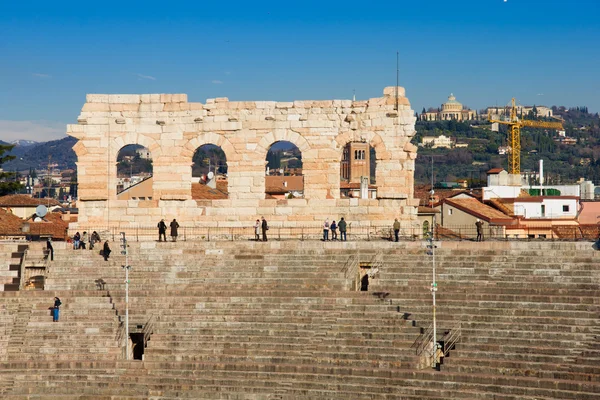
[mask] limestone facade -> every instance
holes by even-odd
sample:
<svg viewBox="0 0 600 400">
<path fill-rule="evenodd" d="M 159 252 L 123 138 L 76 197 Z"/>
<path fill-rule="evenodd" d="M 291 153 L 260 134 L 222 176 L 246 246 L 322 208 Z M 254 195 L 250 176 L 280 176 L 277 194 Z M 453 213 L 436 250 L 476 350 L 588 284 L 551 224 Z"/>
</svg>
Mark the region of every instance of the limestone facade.
<svg viewBox="0 0 600 400">
<path fill-rule="evenodd" d="M 102 94 L 89 94 L 76 124 L 67 125 L 67 134 L 79 140 L 73 148 L 78 158 L 79 222 L 71 228 L 102 226 L 155 226 L 158 220 L 177 218 L 180 223 L 195 226 L 244 226 L 252 224 L 258 216 L 263 216 L 274 226 L 301 226 L 340 216 L 363 225 L 391 223 L 396 217 L 408 225 L 415 220 L 418 201 L 413 199 L 414 168 L 417 148 L 409 142 L 415 133 L 415 117 L 403 88 L 398 88 L 399 105 L 396 111 L 396 87 L 389 87 L 384 90 L 384 96 L 363 101 L 340 100 L 283 102 L 263 101 L 232 102 L 225 98 L 208 99 L 205 104 L 188 102 L 185 94 L 110 95 Z M 302 151 L 304 186 L 304 198 L 283 200 L 265 199 L 265 178 L 266 154 L 271 145 L 279 141 L 290 141 Z M 375 148 L 377 160 L 377 199 L 340 199 L 340 168 L 343 150 L 348 142 L 365 142 Z M 195 150 L 206 143 L 221 146 L 227 157 L 229 198 L 220 200 L 193 200 L 191 195 L 192 159 Z M 147 148 L 153 161 L 153 200 L 117 200 L 117 155 L 120 149 L 129 144 L 138 144 Z"/>
</svg>

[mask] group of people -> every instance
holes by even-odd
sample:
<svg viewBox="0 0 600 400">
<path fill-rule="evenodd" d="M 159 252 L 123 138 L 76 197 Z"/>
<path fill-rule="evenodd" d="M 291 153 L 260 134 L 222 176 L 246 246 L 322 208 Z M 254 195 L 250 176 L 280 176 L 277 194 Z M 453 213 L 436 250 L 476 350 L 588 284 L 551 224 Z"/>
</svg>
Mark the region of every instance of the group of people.
<svg viewBox="0 0 600 400">
<path fill-rule="evenodd" d="M 166 242 L 167 241 L 166 236 L 167 226 L 164 220 L 165 219 L 161 219 L 157 226 L 159 233 L 159 242 L 165 241 Z M 175 218 L 170 224 L 170 235 L 172 239 L 173 243 L 177 241 L 178 231 L 179 225 Z"/>
<path fill-rule="evenodd" d="M 328 218 L 324 221 L 323 228 L 323 241 L 329 241 L 329 234 L 331 231 L 331 240 L 338 240 L 337 232 L 339 228 L 340 240 L 345 242 L 347 239 L 347 224 L 343 216 L 337 224 L 334 219 L 330 224 Z"/>
<path fill-rule="evenodd" d="M 90 236 L 85 230 L 81 236 L 79 232 L 76 232 L 72 239 L 73 243 L 73 247 L 75 250 L 80 249 L 86 249 L 87 244 L 89 243 L 89 250 L 93 250 L 95 244 L 101 241 L 99 234 L 94 230 Z"/>
<path fill-rule="evenodd" d="M 264 216 L 260 219 L 262 220 L 257 219 L 254 226 L 255 238 L 256 241 L 261 241 L 260 236 L 261 231 L 262 233 L 262 241 L 267 241 L 267 230 L 269 230 L 268 224 Z"/>
<path fill-rule="evenodd" d="M 86 249 L 93 250 L 96 243 L 100 243 L 101 241 L 100 235 L 94 230 L 90 236 L 85 230 L 82 235 L 78 232 L 76 232 L 72 239 L 73 245 L 73 249 L 77 250 Z M 102 249 L 100 253 L 103 257 L 105 261 L 108 261 L 111 251 L 108 241 L 105 241 Z M 52 261 L 53 259 L 54 253 L 51 241 L 52 240 L 48 239 L 46 245 Z"/>
</svg>

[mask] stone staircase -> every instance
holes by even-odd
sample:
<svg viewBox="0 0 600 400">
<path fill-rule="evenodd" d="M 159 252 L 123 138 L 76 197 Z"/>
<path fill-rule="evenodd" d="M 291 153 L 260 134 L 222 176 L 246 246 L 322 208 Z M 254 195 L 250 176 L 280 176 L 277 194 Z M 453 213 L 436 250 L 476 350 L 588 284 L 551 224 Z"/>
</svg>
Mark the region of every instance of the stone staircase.
<svg viewBox="0 0 600 400">
<path fill-rule="evenodd" d="M 113 256 L 107 263 L 94 251 L 57 249 L 43 291 L 0 293 L 1 321 L 12 325 L 0 333 L 0 396 L 9 399 L 455 399 L 599 399 L 600 387 L 598 331 L 600 316 L 600 276 L 589 244 L 553 243 L 466 243 L 442 243 L 438 251 L 438 339 L 459 322 L 462 334 L 454 350 L 443 361 L 440 371 L 418 368 L 420 360 L 411 347 L 431 318 L 431 260 L 420 243 L 357 242 L 347 243 L 296 242 L 248 243 L 224 242 L 178 243 L 131 243 L 129 304 L 130 332 L 139 332 L 152 320 L 151 335 L 141 361 L 124 361 L 119 319 L 125 314 L 123 258 L 113 243 Z M 379 273 L 370 281 L 369 292 L 353 292 L 355 277 L 344 270 L 350 256 L 362 263 L 378 260 Z M 52 323 L 48 308 L 57 294 L 63 302 L 60 322 Z"/>
<path fill-rule="evenodd" d="M 29 246 L 27 243 L 9 242 L 2 242 L 0 245 L 0 291 L 9 291 L 18 290 L 21 277 L 21 261 Z"/>
</svg>

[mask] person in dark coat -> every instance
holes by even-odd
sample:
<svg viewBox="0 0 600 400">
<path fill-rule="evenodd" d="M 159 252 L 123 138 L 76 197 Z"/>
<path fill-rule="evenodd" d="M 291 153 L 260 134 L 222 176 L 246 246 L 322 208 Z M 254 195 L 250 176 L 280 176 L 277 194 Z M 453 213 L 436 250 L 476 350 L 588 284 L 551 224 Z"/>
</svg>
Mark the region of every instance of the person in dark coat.
<svg viewBox="0 0 600 400">
<path fill-rule="evenodd" d="M 176 219 L 172 219 L 174 220 L 170 223 L 170 232 L 173 242 L 174 242 L 177 240 L 179 224 L 177 223 Z"/>
<path fill-rule="evenodd" d="M 50 261 L 53 261 L 54 253 L 53 247 L 52 245 L 51 238 L 48 238 L 46 242 L 46 249 L 48 253 L 48 258 L 50 258 Z"/>
<path fill-rule="evenodd" d="M 106 260 L 107 262 L 111 252 L 108 241 L 105 241 L 102 252 L 105 262 Z"/>
<path fill-rule="evenodd" d="M 164 221 L 164 219 L 161 219 L 157 226 L 159 231 L 159 242 L 161 242 L 163 238 L 166 243 L 166 231 L 167 227 Z"/>
<path fill-rule="evenodd" d="M 267 236 L 266 232 L 269 228 L 266 220 L 263 215 L 262 220 L 261 226 L 262 232 L 262 240 L 266 242 L 267 240 Z"/>
<path fill-rule="evenodd" d="M 101 240 L 99 234 L 95 231 L 94 230 L 90 237 L 90 250 L 93 250 L 95 242 L 96 243 L 100 243 Z"/>
<path fill-rule="evenodd" d="M 346 236 L 346 232 L 347 226 L 344 217 L 342 217 L 339 222 L 338 224 L 338 228 L 340 232 L 340 239 L 341 241 L 345 241 L 347 240 Z"/>
<path fill-rule="evenodd" d="M 54 298 L 54 303 L 52 311 L 53 318 L 53 322 L 58 322 L 59 318 L 59 308 L 61 305 L 62 304 L 59 298 L 57 297 Z"/>
</svg>

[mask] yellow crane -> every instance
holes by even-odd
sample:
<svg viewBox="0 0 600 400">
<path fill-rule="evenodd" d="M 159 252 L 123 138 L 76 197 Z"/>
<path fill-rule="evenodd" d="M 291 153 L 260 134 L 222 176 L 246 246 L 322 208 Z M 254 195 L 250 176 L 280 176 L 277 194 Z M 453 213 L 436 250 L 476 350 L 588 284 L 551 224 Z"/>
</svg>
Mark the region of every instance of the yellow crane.
<svg viewBox="0 0 600 400">
<path fill-rule="evenodd" d="M 508 143 L 511 149 L 510 151 L 508 165 L 508 172 L 511 174 L 520 174 L 520 166 L 521 138 L 520 131 L 522 127 L 526 127 L 561 130 L 563 127 L 562 122 L 535 121 L 522 119 L 519 119 L 517 115 L 517 109 L 515 99 L 512 97 L 512 104 L 510 112 L 510 118 L 507 120 L 496 120 L 491 117 L 491 114 L 488 115 L 488 122 L 502 124 L 508 126 Z"/>
</svg>

